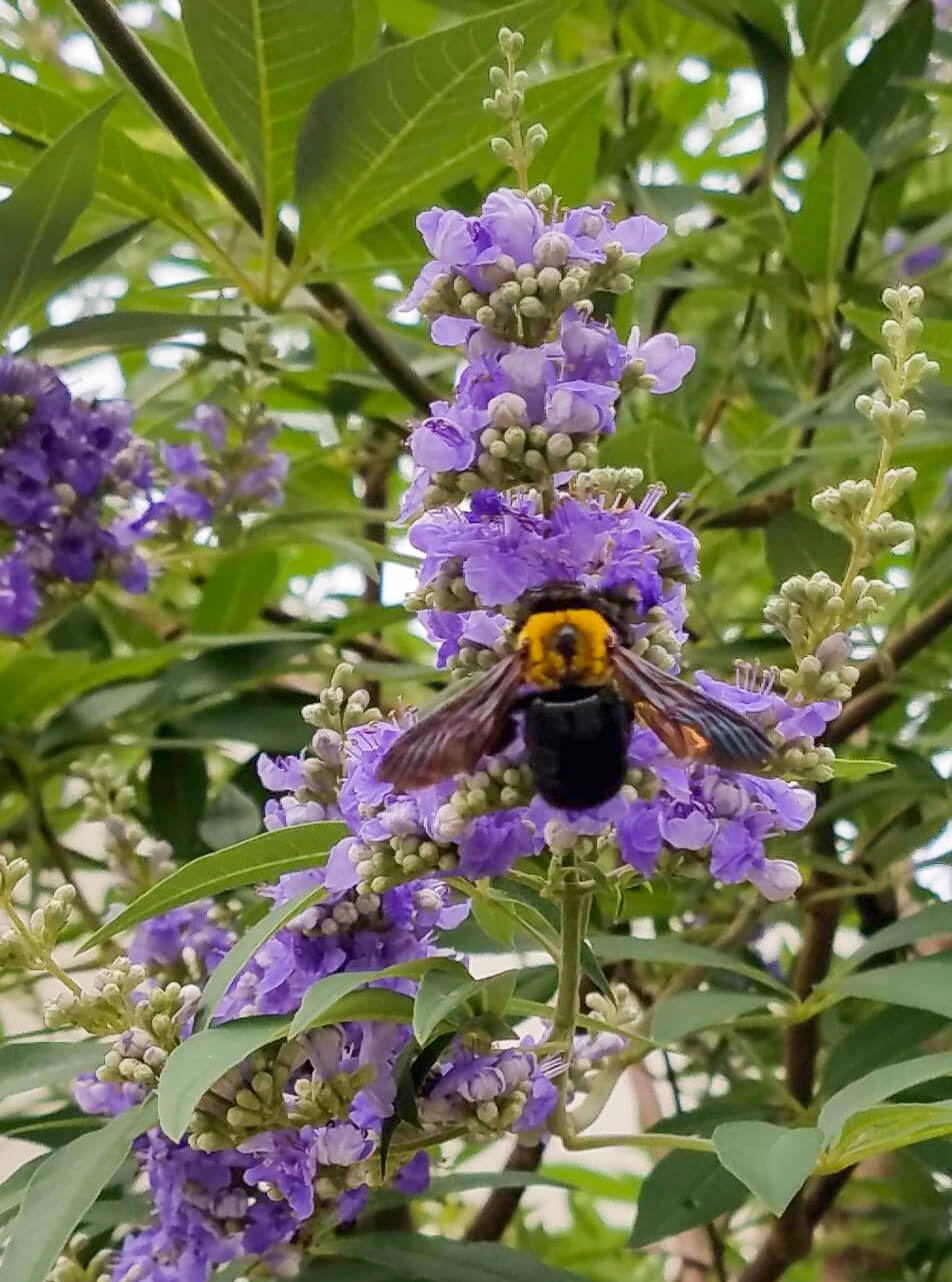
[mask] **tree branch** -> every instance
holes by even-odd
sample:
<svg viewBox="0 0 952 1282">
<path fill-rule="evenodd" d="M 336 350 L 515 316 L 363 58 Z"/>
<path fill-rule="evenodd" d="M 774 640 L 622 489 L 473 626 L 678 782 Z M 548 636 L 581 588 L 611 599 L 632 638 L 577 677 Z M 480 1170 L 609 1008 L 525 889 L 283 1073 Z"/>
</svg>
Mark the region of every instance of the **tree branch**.
<svg viewBox="0 0 952 1282">
<path fill-rule="evenodd" d="M 274 235 L 277 257 L 287 266 L 295 258 L 296 242 L 291 232 L 280 223 L 273 229 L 263 228 L 261 207 L 253 187 L 222 144 L 209 129 L 131 29 L 126 26 L 110 0 L 70 0 L 74 8 L 114 62 L 119 71 L 238 214 L 257 234 Z M 318 282 L 306 287 L 324 308 L 340 319 L 342 330 L 380 372 L 419 411 L 427 414 L 430 402 L 437 394 L 377 327 L 352 296 L 336 283 Z"/>
<path fill-rule="evenodd" d="M 467 1231 L 466 1239 L 470 1241 L 498 1241 L 515 1214 L 525 1190 L 521 1187 L 497 1188 L 488 1197 Z M 545 1149 L 544 1142 L 529 1146 L 516 1143 L 505 1165 L 505 1170 L 512 1172 L 533 1172 L 538 1169 Z"/>
<path fill-rule="evenodd" d="M 897 670 L 914 658 L 944 631 L 952 625 L 952 592 L 948 592 L 920 616 L 918 620 L 882 646 L 880 652 L 862 666 L 856 689 L 857 693 L 827 730 L 824 741 L 832 746 L 843 742 L 892 704 L 901 695 L 890 679 L 883 677 L 883 673 Z"/>
</svg>

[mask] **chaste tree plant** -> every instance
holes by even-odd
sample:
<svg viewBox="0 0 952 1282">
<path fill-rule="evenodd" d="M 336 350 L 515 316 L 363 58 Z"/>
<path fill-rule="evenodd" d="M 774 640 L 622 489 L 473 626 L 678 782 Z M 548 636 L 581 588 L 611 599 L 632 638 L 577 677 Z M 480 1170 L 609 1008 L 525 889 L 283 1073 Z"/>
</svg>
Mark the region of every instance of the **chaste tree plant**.
<svg viewBox="0 0 952 1282">
<path fill-rule="evenodd" d="M 523 0 L 497 8 L 467 0 L 21 0 L 0 9 L 0 946 L 0 1282 L 483 1282 L 826 1282 L 951 1280 L 952 1087 L 948 739 L 952 698 L 952 396 L 940 368 L 952 369 L 949 6 L 946 0 Z"/>
</svg>

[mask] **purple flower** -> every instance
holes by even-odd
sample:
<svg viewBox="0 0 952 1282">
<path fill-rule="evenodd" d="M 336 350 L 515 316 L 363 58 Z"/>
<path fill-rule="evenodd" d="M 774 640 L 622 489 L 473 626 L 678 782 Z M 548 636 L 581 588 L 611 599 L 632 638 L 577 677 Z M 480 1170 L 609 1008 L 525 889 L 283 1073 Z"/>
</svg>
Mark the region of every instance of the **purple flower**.
<svg viewBox="0 0 952 1282">
<path fill-rule="evenodd" d="M 460 844 L 460 873 L 474 880 L 485 877 L 501 876 L 509 870 L 517 859 L 538 853 L 542 845 L 541 836 L 520 809 L 498 811 L 476 818 L 466 829 Z"/>
<path fill-rule="evenodd" d="M 413 1158 L 397 1172 L 393 1182 L 395 1189 L 408 1196 L 416 1196 L 426 1191 L 430 1182 L 430 1158 L 426 1152 L 422 1151 L 415 1154 Z"/>
<path fill-rule="evenodd" d="M 255 415 L 253 422 L 235 429 L 233 440 L 229 440 L 228 420 L 219 406 L 198 404 L 190 418 L 178 424 L 179 431 L 196 433 L 202 441 L 161 442 L 160 454 L 166 473 L 162 486 L 162 497 L 152 504 L 143 524 L 154 530 L 170 520 L 199 525 L 213 524 L 217 520 L 231 520 L 246 512 L 280 504 L 283 498 L 282 484 L 287 475 L 289 464 L 286 454 L 271 451 L 271 442 L 280 425 L 261 412 Z"/>
<path fill-rule="evenodd" d="M 34 621 L 40 607 L 40 598 L 36 589 L 32 572 L 19 555 L 14 554 L 0 559 L 0 632 L 19 635 L 25 632 Z"/>
<path fill-rule="evenodd" d="M 133 1082 L 126 1081 L 119 1083 L 99 1080 L 95 1073 L 84 1073 L 75 1079 L 72 1088 L 73 1097 L 80 1109 L 85 1113 L 92 1115 L 117 1115 L 135 1107 L 145 1099 L 148 1093 L 148 1088 Z"/>
<path fill-rule="evenodd" d="M 127 954 L 133 962 L 165 970 L 181 965 L 186 950 L 205 978 L 214 970 L 231 946 L 232 939 L 228 932 L 216 924 L 212 916 L 213 901 L 206 899 L 172 910 L 143 922 L 136 928 Z"/>
<path fill-rule="evenodd" d="M 142 591 L 148 586 L 148 572 L 134 550 L 142 534 L 137 526 L 115 517 L 115 502 L 144 503 L 151 483 L 151 456 L 147 446 L 132 436 L 133 409 L 122 401 L 88 406 L 73 400 L 53 370 L 16 358 L 1 358 L 0 363 L 0 534 L 5 526 L 9 552 L 0 562 L 0 631 L 21 634 L 31 625 L 50 594 L 64 584 L 87 584 L 102 576 L 116 580 L 129 590 Z"/>
<path fill-rule="evenodd" d="M 644 366 L 644 373 L 654 380 L 649 389 L 652 394 L 664 394 L 672 392 L 680 386 L 685 376 L 694 366 L 697 349 L 687 344 L 681 344 L 675 335 L 668 333 L 659 333 L 642 342 L 639 329 L 635 326 L 630 333 L 627 348 L 631 360 L 642 362 Z"/>
<path fill-rule="evenodd" d="M 625 863 L 635 868 L 645 876 L 650 877 L 654 870 L 662 845 L 661 821 L 662 806 L 653 802 L 630 805 L 616 825 L 616 835 L 621 856 Z"/>
</svg>

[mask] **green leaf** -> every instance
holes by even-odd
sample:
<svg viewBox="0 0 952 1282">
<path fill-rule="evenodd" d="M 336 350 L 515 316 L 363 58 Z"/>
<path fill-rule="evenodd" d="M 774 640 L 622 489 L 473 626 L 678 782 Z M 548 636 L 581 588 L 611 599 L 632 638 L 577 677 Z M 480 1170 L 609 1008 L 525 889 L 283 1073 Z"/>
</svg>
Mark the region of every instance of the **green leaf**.
<svg viewBox="0 0 952 1282">
<path fill-rule="evenodd" d="M 37 287 L 36 292 L 43 295 L 44 299 L 68 289 L 92 275 L 104 266 L 124 247 L 149 225 L 149 219 L 137 221 L 99 238 L 58 260 Z"/>
<path fill-rule="evenodd" d="M 503 23 L 524 32 L 527 58 L 531 56 L 563 7 L 552 0 L 524 0 L 389 49 L 326 88 L 311 105 L 298 140 L 296 168 L 296 201 L 301 211 L 301 248 L 320 255 L 401 209 L 420 204 L 426 193 L 434 193 L 470 171 L 471 157 L 499 126 L 478 107 L 487 90 L 488 69 L 498 58 L 497 33 Z"/>
<path fill-rule="evenodd" d="M 744 994 L 709 990 L 680 993 L 662 1002 L 654 1008 L 651 1024 L 651 1038 L 662 1045 L 671 1044 L 694 1032 L 729 1022 L 742 1015 L 764 1008 L 770 999 L 766 994 Z"/>
<path fill-rule="evenodd" d="M 858 17 L 864 6 L 866 0 L 797 0 L 797 25 L 810 58 L 816 60 L 831 44 L 848 31 Z"/>
<path fill-rule="evenodd" d="M 593 936 L 592 944 L 596 953 L 602 960 L 610 962 L 625 960 L 643 961 L 666 965 L 700 967 L 707 969 L 722 970 L 741 975 L 767 986 L 789 998 L 793 995 L 786 986 L 767 972 L 760 970 L 732 955 L 711 947 L 690 943 L 670 933 L 655 939 L 645 939 L 608 935 Z"/>
<path fill-rule="evenodd" d="M 14 1171 L 0 1186 L 0 1221 L 5 1222 L 20 1206 L 28 1186 L 39 1166 L 46 1160 L 47 1154 L 43 1154 L 28 1161 Z"/>
<path fill-rule="evenodd" d="M 199 827 L 199 835 L 206 846 L 215 849 L 234 844 L 256 835 L 261 830 L 261 812 L 258 803 L 233 782 L 225 783 L 207 808 Z"/>
<path fill-rule="evenodd" d="M 416 1040 L 421 1047 L 425 1045 L 445 1018 L 458 1009 L 488 981 L 474 978 L 470 975 L 429 969 L 423 976 L 414 1002 L 413 1029 Z"/>
<path fill-rule="evenodd" d="M 156 747 L 150 755 L 150 768 L 147 785 L 152 830 L 156 836 L 169 842 L 179 857 L 188 857 L 194 854 L 199 841 L 198 828 L 204 812 L 208 783 L 208 773 L 204 753 L 199 749 L 175 747 L 170 748 Z"/>
<path fill-rule="evenodd" d="M 284 1038 L 290 1025 L 287 1017 L 267 1015 L 238 1019 L 205 1029 L 189 1037 L 172 1051 L 160 1077 L 158 1093 L 158 1118 L 163 1131 L 176 1142 L 182 1138 L 195 1108 L 208 1089 L 231 1068 L 264 1046 Z"/>
<path fill-rule="evenodd" d="M 713 1154 L 676 1150 L 665 1155 L 654 1167 L 645 1179 L 639 1200 L 637 1218 L 628 1246 L 638 1249 L 697 1226 L 710 1223 L 718 1217 L 734 1211 L 748 1199 L 748 1193 L 744 1185 L 725 1169 Z"/>
<path fill-rule="evenodd" d="M 5 332 L 15 320 L 34 288 L 41 284 L 53 267 L 55 257 L 74 224 L 89 202 L 93 193 L 102 124 L 116 101 L 111 98 L 85 115 L 43 153 L 26 176 L 0 207 L 0 333 Z"/>
<path fill-rule="evenodd" d="M 877 1154 L 892 1151 L 952 1133 L 952 1103 L 912 1103 L 885 1105 L 855 1114 L 846 1124 L 835 1147 L 824 1157 L 823 1170 L 827 1172 L 842 1170 Z"/>
<path fill-rule="evenodd" d="M 355 48 L 355 0 L 324 0 L 320 5 L 308 0 L 184 0 L 182 17 L 194 59 L 207 92 L 251 168 L 267 225 L 273 221 L 279 204 L 290 196 L 295 141 L 309 103 L 320 90 L 353 63 Z"/>
<path fill-rule="evenodd" d="M 162 649 L 91 663 L 82 652 L 65 651 L 49 654 L 27 652 L 0 669 L 0 701 L 5 726 L 27 725 L 41 720 L 52 711 L 60 709 L 80 694 L 126 680 L 151 675 L 171 663 L 179 652 L 176 647 L 168 646 Z"/>
<path fill-rule="evenodd" d="M 5 1100 L 20 1092 L 68 1082 L 79 1074 L 97 1068 L 102 1062 L 105 1049 L 99 1039 L 87 1039 L 79 1042 L 47 1041 L 8 1041 L 0 1044 L 0 1100 Z"/>
<path fill-rule="evenodd" d="M 895 769 L 895 763 L 881 760 L 840 757 L 833 764 L 834 777 L 851 781 L 859 780 L 871 775 Z"/>
<path fill-rule="evenodd" d="M 872 175 L 870 163 L 857 143 L 845 132 L 836 129 L 827 140 L 803 188 L 802 205 L 798 213 L 790 216 L 790 259 L 811 280 L 833 282 L 841 270 L 864 207 Z M 799 516 L 789 512 L 785 517 Z"/>
<path fill-rule="evenodd" d="M 833 578 L 839 578 L 845 570 L 849 557 L 849 544 L 843 536 L 827 529 L 811 518 L 795 511 L 790 511 L 771 519 L 765 530 L 767 564 L 777 584 L 798 573 L 808 575 L 818 570 L 826 570 Z"/>
<path fill-rule="evenodd" d="M 579 1276 L 549 1265 L 534 1257 L 494 1243 L 484 1242 L 459 1242 L 440 1237 L 397 1233 L 361 1233 L 342 1237 L 334 1243 L 334 1253 L 379 1267 L 403 1280 L 418 1279 L 422 1282 L 446 1282 L 449 1277 L 455 1282 L 524 1282 L 579 1282 Z"/>
<path fill-rule="evenodd" d="M 822 1096 L 830 1096 L 861 1076 L 884 1065 L 905 1060 L 913 1050 L 942 1029 L 946 1023 L 945 1017 L 911 1008 L 888 1008 L 854 1026 L 832 1046 L 823 1067 Z"/>
<path fill-rule="evenodd" d="M 137 311 L 128 310 L 84 317 L 68 323 L 44 329 L 34 336 L 28 346 L 29 354 L 48 359 L 61 359 L 60 353 L 74 353 L 79 348 L 88 356 L 99 352 L 145 348 L 158 343 L 169 342 L 185 335 L 192 336 L 187 347 L 194 348 L 196 332 L 213 340 L 222 329 L 240 327 L 246 317 L 224 313 L 215 315 L 196 313 Z"/>
<path fill-rule="evenodd" d="M 839 973 L 829 978 L 823 986 L 828 990 L 845 995 L 930 1011 L 952 1018 L 952 959 L 936 957 L 880 967 L 859 974 Z"/>
<path fill-rule="evenodd" d="M 374 971 L 350 971 L 332 975 L 317 981 L 308 989 L 291 1024 L 289 1036 L 296 1036 L 323 1021 L 327 1010 L 357 989 L 383 979 L 398 978 L 420 979 L 430 974 L 449 974 L 458 984 L 461 977 L 469 978 L 469 973 L 461 963 L 451 959 L 437 957 L 400 963 Z M 375 990 L 375 993 L 385 993 L 390 990 Z"/>
<path fill-rule="evenodd" d="M 739 1179 L 778 1216 L 783 1212 L 815 1167 L 824 1139 L 822 1132 L 814 1128 L 789 1129 L 760 1121 L 727 1122 L 714 1130 L 713 1141 L 717 1155 L 724 1167 Z"/>
<path fill-rule="evenodd" d="M 143 1104 L 115 1117 L 94 1132 L 79 1137 L 47 1158 L 37 1169 L 31 1180 L 12 1228 L 0 1268 L 0 1282 L 44 1282 L 68 1238 L 114 1175 L 128 1154 L 134 1139 L 156 1124 L 156 1100 L 150 1099 Z"/>
<path fill-rule="evenodd" d="M 926 66 L 934 35 L 934 15 L 932 5 L 916 3 L 905 7 L 901 15 L 872 47 L 866 58 L 846 78 L 828 113 L 825 127 L 827 132 L 843 129 L 866 151 L 898 116 L 908 100 L 909 94 L 900 87 L 900 80 L 921 76 Z"/>
<path fill-rule="evenodd" d="M 218 1004 L 234 979 L 269 938 L 307 908 L 320 901 L 327 894 L 323 887 L 311 887 L 289 901 L 276 904 L 265 916 L 246 931 L 215 968 L 205 986 L 194 1018 L 193 1033 L 206 1027 L 213 1016 Z"/>
<path fill-rule="evenodd" d="M 923 1056 L 877 1069 L 845 1087 L 830 1098 L 821 1110 L 817 1123 L 828 1144 L 837 1139 L 848 1119 L 898 1093 L 925 1082 L 937 1079 L 952 1072 L 952 1052 Z"/>
<path fill-rule="evenodd" d="M 837 970 L 853 971 L 873 957 L 908 945 L 923 939 L 952 932 L 952 903 L 937 903 L 929 906 L 912 915 L 900 919 L 869 937 Z"/>
<path fill-rule="evenodd" d="M 271 548 L 259 548 L 234 552 L 218 561 L 202 592 L 201 598 L 193 615 L 191 625 L 194 632 L 207 635 L 239 633 L 257 618 L 268 597 L 278 573 L 280 563 L 277 551 Z"/>
<path fill-rule="evenodd" d="M 144 893 L 92 935 L 84 945 L 83 952 L 149 918 L 204 897 L 211 896 L 236 887 L 275 880 L 281 873 L 319 867 L 330 848 L 350 832 L 343 822 L 326 821 L 298 825 L 264 833 L 245 841 L 199 858 L 177 869 Z"/>
</svg>

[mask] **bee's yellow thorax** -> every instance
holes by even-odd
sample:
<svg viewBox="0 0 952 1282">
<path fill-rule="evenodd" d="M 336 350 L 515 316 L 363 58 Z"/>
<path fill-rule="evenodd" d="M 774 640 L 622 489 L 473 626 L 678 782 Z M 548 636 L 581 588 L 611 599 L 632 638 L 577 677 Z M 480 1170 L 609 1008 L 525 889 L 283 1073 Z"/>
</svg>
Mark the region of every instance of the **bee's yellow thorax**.
<svg viewBox="0 0 952 1282">
<path fill-rule="evenodd" d="M 596 685 L 605 683 L 609 677 L 608 647 L 612 634 L 611 626 L 597 611 L 583 608 L 539 612 L 530 616 L 520 633 L 518 643 L 524 658 L 524 675 L 526 681 L 543 688 L 553 688 L 566 683 Z M 571 635 L 571 645 L 564 644 Z"/>
</svg>

